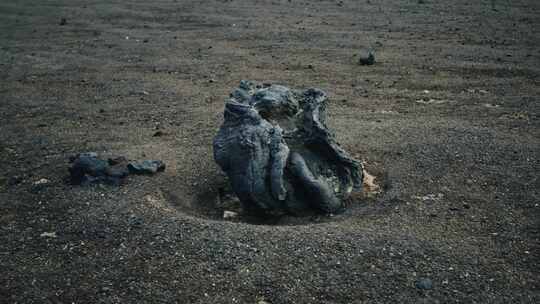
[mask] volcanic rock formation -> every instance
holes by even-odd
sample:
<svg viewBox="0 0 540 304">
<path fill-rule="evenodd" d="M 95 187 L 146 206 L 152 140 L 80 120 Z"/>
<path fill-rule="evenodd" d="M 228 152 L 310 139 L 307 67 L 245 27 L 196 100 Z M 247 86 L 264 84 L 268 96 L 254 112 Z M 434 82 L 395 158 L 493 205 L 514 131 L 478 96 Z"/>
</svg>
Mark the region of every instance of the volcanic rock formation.
<svg viewBox="0 0 540 304">
<path fill-rule="evenodd" d="M 302 214 L 311 210 L 321 213 L 334 213 L 343 209 L 343 202 L 353 190 L 362 190 L 362 165 L 351 157 L 337 143 L 325 124 L 326 93 L 318 89 L 309 89 L 305 91 L 292 90 L 282 85 L 257 85 L 248 81 L 241 81 L 240 86 L 234 90 L 225 106 L 223 123 L 214 140 L 214 159 L 227 175 L 233 190 L 238 197 L 245 212 L 252 214 L 278 214 L 283 213 Z"/>
</svg>

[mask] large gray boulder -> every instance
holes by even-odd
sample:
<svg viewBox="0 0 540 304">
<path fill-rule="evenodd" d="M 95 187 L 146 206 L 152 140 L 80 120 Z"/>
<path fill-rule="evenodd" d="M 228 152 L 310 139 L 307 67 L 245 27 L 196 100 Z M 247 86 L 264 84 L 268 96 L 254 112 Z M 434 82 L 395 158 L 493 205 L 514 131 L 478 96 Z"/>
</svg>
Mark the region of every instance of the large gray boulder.
<svg viewBox="0 0 540 304">
<path fill-rule="evenodd" d="M 256 214 L 274 214 L 284 213 L 301 214 L 311 210 L 321 213 L 334 213 L 343 209 L 343 202 L 353 190 L 360 191 L 362 186 L 362 167 L 360 163 L 349 156 L 337 143 L 325 124 L 325 111 L 327 96 L 323 91 L 316 89 L 309 89 L 305 91 L 296 91 L 280 85 L 257 85 L 248 81 L 242 81 L 239 87 L 234 90 L 225 106 L 223 123 L 214 140 L 214 157 L 217 163 L 228 176 L 233 190 L 238 197 L 245 212 Z"/>
</svg>

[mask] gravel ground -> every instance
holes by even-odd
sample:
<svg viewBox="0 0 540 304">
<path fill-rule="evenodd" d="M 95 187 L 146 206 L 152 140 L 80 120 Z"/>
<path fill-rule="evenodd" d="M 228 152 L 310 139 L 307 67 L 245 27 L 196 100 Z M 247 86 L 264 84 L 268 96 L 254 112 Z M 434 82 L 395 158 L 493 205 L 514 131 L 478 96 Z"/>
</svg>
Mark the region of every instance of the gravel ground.
<svg viewBox="0 0 540 304">
<path fill-rule="evenodd" d="M 0 303 L 540 303 L 539 261 L 540 213 L 540 2 L 532 0 L 450 1 L 421 0 L 265 1 L 220 0 L 102 1 L 60 0 L 38 1 L 0 1 L 0 274 Z M 378 196 L 358 195 L 348 202 L 349 210 L 339 215 L 304 218 L 287 217 L 271 221 L 224 220 L 212 207 L 219 188 L 227 183 L 212 158 L 211 142 L 222 120 L 224 100 L 241 79 L 283 84 L 295 88 L 319 87 L 329 93 L 328 122 L 343 147 L 366 165 L 383 189 Z M 153 176 L 130 176 L 123 186 L 73 187 L 66 182 L 69 155 L 92 150 L 106 156 L 122 155 L 132 159 L 162 159 L 167 165 L 166 171 Z M 359 56 L 373 49 L 375 65 L 359 65 Z"/>
</svg>

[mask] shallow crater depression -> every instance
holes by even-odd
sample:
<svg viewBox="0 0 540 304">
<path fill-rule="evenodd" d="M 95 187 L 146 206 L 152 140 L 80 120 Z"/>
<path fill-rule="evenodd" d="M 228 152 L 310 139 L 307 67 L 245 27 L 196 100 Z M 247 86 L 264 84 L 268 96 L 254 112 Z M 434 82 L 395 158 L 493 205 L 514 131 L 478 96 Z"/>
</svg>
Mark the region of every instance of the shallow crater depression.
<svg viewBox="0 0 540 304">
<path fill-rule="evenodd" d="M 184 192 L 173 187 L 161 187 L 161 192 L 166 203 L 180 214 L 211 221 L 223 221 L 256 225 L 264 225 L 287 226 L 320 224 L 335 221 L 347 220 L 347 218 L 382 212 L 391 207 L 393 199 L 385 195 L 390 187 L 390 180 L 385 172 L 373 168 L 374 176 L 364 171 L 365 178 L 362 192 L 353 192 L 351 196 L 344 201 L 344 207 L 340 212 L 329 214 L 321 214 L 314 212 L 302 214 L 285 213 L 262 216 L 250 215 L 243 211 L 239 200 L 232 190 L 225 174 L 215 175 L 204 184 L 199 184 L 193 187 L 191 196 L 186 196 Z"/>
</svg>

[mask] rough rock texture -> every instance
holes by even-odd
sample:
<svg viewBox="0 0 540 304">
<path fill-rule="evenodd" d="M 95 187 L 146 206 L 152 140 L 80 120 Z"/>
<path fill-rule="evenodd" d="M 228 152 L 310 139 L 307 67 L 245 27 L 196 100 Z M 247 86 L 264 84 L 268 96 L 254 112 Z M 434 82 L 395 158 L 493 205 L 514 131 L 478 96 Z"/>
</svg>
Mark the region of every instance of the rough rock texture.
<svg viewBox="0 0 540 304">
<path fill-rule="evenodd" d="M 94 152 L 88 152 L 75 155 L 69 160 L 73 163 L 69 169 L 70 175 L 70 182 L 75 185 L 86 185 L 102 183 L 113 185 L 120 185 L 129 174 L 154 174 L 165 169 L 165 165 L 162 161 L 156 160 L 152 160 L 134 161 L 130 162 L 124 157 L 109 158 L 108 160 L 101 159 L 98 154 Z"/>
<path fill-rule="evenodd" d="M 127 168 L 121 164 L 117 164 L 113 166 L 106 160 L 99 158 L 97 153 L 91 152 L 86 153 L 81 153 L 71 158 L 72 164 L 69 170 L 71 183 L 75 185 L 86 185 L 98 183 L 103 183 L 115 185 L 119 185 L 128 174 Z"/>
<path fill-rule="evenodd" d="M 362 182 L 362 168 L 360 163 L 349 156 L 335 141 L 325 124 L 325 109 L 327 97 L 323 91 L 316 89 L 309 89 L 305 91 L 296 91 L 280 85 L 256 85 L 248 81 L 242 81 L 239 87 L 235 89 L 225 107 L 223 124 L 214 140 L 214 158 L 221 168 L 227 173 L 233 189 L 238 196 L 245 211 L 255 213 L 289 212 L 298 214 L 310 210 L 326 213 L 338 212 L 343 206 L 343 200 L 354 190 L 361 190 Z"/>
</svg>

